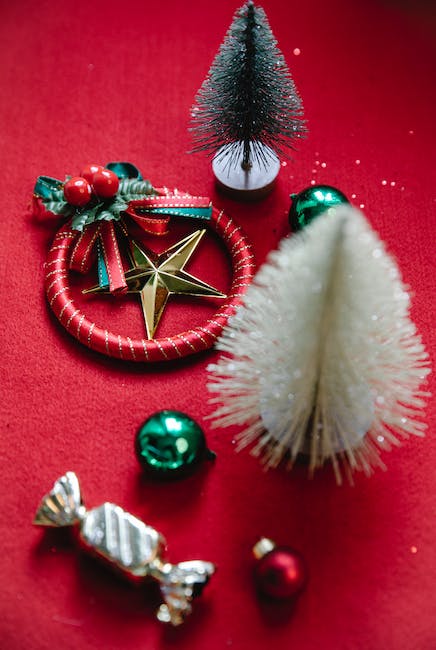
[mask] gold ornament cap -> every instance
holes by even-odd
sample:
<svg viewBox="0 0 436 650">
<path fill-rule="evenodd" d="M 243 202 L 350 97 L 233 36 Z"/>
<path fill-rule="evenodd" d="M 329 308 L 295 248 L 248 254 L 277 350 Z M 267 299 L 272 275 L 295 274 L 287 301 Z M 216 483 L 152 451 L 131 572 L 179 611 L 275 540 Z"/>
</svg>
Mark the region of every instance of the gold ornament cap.
<svg viewBox="0 0 436 650">
<path fill-rule="evenodd" d="M 253 547 L 252 552 L 256 560 L 259 560 L 273 550 L 276 546 L 275 542 L 268 538 L 262 537 Z"/>
</svg>

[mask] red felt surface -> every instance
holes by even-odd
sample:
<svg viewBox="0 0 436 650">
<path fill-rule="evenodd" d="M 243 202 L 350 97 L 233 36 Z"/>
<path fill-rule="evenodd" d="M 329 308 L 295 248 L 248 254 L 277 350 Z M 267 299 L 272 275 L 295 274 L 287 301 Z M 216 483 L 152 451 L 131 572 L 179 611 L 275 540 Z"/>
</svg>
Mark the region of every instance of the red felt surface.
<svg viewBox="0 0 436 650">
<path fill-rule="evenodd" d="M 436 204 L 434 162 L 435 48 L 435 13 L 430 3 L 334 0 L 293 3 L 265 0 L 264 6 L 305 103 L 311 135 L 292 161 L 283 166 L 275 193 L 258 205 L 243 206 L 221 198 L 214 191 L 210 165 L 203 155 L 187 156 L 189 109 L 238 3 L 175 2 L 77 0 L 73 2 L 2 2 L 0 26 L 1 59 L 2 315 L 2 417 L 0 646 L 6 650 L 79 649 L 239 649 L 430 650 L 436 647 L 435 594 L 435 409 L 429 405 L 427 439 L 412 439 L 385 457 L 389 471 L 357 479 L 355 487 L 336 487 L 329 468 L 307 481 L 304 468 L 263 474 L 255 458 L 234 452 L 231 431 L 213 431 L 207 419 L 206 366 L 217 357 L 213 352 L 170 365 L 144 368 L 104 358 L 84 348 L 62 330 L 47 308 L 43 290 L 43 263 L 53 230 L 33 223 L 26 210 L 38 174 L 61 178 L 88 163 L 127 159 L 137 164 L 153 183 L 211 196 L 217 205 L 226 208 L 250 236 L 259 263 L 287 231 L 288 193 L 302 189 L 313 179 L 338 186 L 361 205 L 396 257 L 414 294 L 413 315 L 428 348 L 434 354 L 435 289 L 434 218 Z M 78 472 L 88 506 L 112 500 L 159 529 L 168 538 L 171 561 L 201 558 L 217 562 L 218 571 L 183 628 L 167 629 L 153 619 L 158 600 L 155 591 L 130 586 L 79 552 L 67 534 L 33 529 L 30 523 L 40 498 L 65 470 Z M 142 478 L 133 453 L 133 436 L 141 421 L 160 407 L 186 411 L 201 423 L 218 458 L 199 473 L 176 484 L 156 484 Z M 310 571 L 310 585 L 294 609 L 259 602 L 252 587 L 250 548 L 261 534 L 294 546 L 305 555 Z M 221 288 L 229 280 L 225 261 L 216 249 L 211 266 L 204 254 L 192 267 Z M 191 311 L 193 320 L 207 316 L 207 306 L 173 303 L 162 326 L 170 330 Z M 137 329 L 141 320 L 130 303 L 115 317 Z"/>
</svg>

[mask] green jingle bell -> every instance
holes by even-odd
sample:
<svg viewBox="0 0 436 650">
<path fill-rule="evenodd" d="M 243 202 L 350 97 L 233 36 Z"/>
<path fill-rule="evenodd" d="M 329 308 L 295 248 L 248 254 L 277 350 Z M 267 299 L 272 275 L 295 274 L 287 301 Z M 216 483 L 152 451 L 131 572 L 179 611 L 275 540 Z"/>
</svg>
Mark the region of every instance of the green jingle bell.
<svg viewBox="0 0 436 650">
<path fill-rule="evenodd" d="M 190 474 L 203 460 L 215 458 L 215 454 L 207 448 L 204 433 L 198 424 L 186 414 L 173 410 L 162 410 L 149 417 L 142 425 L 137 433 L 135 440 L 135 451 L 139 462 L 148 475 L 164 479 L 177 478 Z"/>
<path fill-rule="evenodd" d="M 291 207 L 289 213 L 289 221 L 292 231 L 296 232 L 302 229 L 316 217 L 328 210 L 334 208 L 339 204 L 348 204 L 349 202 L 345 195 L 339 189 L 326 185 L 314 185 L 303 190 L 297 194 L 291 194 Z"/>
</svg>

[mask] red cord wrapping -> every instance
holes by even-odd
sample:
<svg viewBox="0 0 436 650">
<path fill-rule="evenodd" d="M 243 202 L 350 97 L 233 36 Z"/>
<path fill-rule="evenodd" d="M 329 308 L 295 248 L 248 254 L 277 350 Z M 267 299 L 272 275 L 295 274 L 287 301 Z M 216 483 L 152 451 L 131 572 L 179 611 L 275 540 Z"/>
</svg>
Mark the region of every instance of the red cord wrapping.
<svg viewBox="0 0 436 650">
<path fill-rule="evenodd" d="M 67 225 L 59 230 L 49 251 L 46 263 L 45 289 L 50 306 L 58 319 L 68 332 L 90 348 L 106 355 L 131 361 L 152 362 L 181 358 L 211 348 L 221 333 L 228 319 L 235 311 L 254 274 L 254 257 L 250 246 L 241 231 L 227 215 L 213 207 L 210 226 L 224 241 L 231 257 L 233 270 L 233 279 L 228 298 L 212 318 L 208 319 L 204 325 L 167 338 L 155 339 L 136 339 L 113 333 L 89 320 L 75 305 L 69 284 L 69 263 L 72 248 L 78 234 Z"/>
</svg>

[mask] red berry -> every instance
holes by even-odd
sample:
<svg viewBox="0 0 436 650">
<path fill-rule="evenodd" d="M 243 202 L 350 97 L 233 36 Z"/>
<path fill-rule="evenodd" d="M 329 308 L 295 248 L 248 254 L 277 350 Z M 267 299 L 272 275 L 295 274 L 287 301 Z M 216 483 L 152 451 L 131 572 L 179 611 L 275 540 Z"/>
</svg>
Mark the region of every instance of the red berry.
<svg viewBox="0 0 436 650">
<path fill-rule="evenodd" d="M 86 179 L 82 177 L 73 177 L 66 181 L 63 188 L 65 200 L 70 204 L 74 206 L 81 207 L 85 205 L 90 201 L 92 194 L 92 188 Z"/>
<path fill-rule="evenodd" d="M 94 190 L 97 195 L 102 198 L 110 198 L 116 195 L 119 185 L 119 179 L 117 175 L 113 172 L 107 169 L 103 169 L 95 173 L 93 177 L 92 184 Z"/>
<path fill-rule="evenodd" d="M 103 170 L 104 168 L 103 166 L 95 164 L 90 164 L 86 166 L 85 166 L 81 172 L 81 177 L 85 178 L 91 185 L 92 183 L 94 174 Z"/>
</svg>

